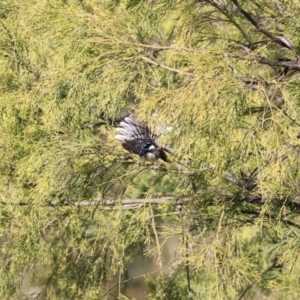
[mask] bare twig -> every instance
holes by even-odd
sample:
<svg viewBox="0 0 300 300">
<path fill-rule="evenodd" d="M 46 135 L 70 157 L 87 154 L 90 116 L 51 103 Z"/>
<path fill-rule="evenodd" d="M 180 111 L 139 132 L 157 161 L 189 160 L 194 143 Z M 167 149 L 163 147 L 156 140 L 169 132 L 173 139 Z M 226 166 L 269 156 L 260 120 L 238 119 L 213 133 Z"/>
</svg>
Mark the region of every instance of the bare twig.
<svg viewBox="0 0 300 300">
<path fill-rule="evenodd" d="M 106 45 L 124 45 L 133 46 L 150 49 L 161 51 L 162 50 L 168 50 L 181 51 L 188 52 L 203 53 L 207 53 L 212 51 L 202 50 L 196 49 L 178 46 L 167 46 L 153 45 L 138 43 L 127 42 L 121 41 L 104 41 L 90 40 L 90 42 L 95 43 Z"/>
<path fill-rule="evenodd" d="M 232 62 L 231 62 L 229 58 L 229 54 L 228 53 L 224 53 L 224 57 L 227 63 L 227 64 L 232 71 L 234 75 L 236 78 L 240 79 L 240 76 L 237 71 Z"/>
<path fill-rule="evenodd" d="M 190 280 L 190 276 L 189 259 L 189 255 L 188 251 L 189 251 L 188 233 L 188 229 L 185 228 L 185 223 L 183 217 L 183 213 L 182 206 L 180 205 L 178 205 L 178 209 L 180 216 L 182 228 L 182 241 L 185 246 L 185 264 L 187 283 L 187 287 L 189 292 L 191 292 Z"/>
<path fill-rule="evenodd" d="M 189 259 L 189 255 L 188 251 L 189 247 L 188 237 L 186 237 L 186 241 L 185 245 L 186 249 L 186 271 L 187 281 L 187 285 L 189 293 L 191 292 L 190 276 Z"/>
<path fill-rule="evenodd" d="M 195 74 L 187 72 L 184 72 L 178 69 L 172 68 L 165 65 L 156 60 L 151 59 L 145 56 L 138 56 L 142 59 L 149 63 L 165 69 L 181 75 L 185 75 L 191 77 L 196 77 Z"/>
<path fill-rule="evenodd" d="M 163 268 L 163 264 L 162 249 L 160 243 L 159 236 L 157 232 L 155 220 L 155 215 L 153 211 L 153 208 L 151 208 L 151 223 L 153 231 L 155 237 L 157 253 L 158 260 L 160 268 Z"/>
</svg>

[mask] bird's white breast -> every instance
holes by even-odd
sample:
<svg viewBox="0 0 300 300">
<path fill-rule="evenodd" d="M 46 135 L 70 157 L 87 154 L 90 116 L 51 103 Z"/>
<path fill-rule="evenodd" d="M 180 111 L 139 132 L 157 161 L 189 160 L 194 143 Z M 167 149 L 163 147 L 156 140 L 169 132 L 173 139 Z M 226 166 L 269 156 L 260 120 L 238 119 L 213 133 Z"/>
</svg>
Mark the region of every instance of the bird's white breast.
<svg viewBox="0 0 300 300">
<path fill-rule="evenodd" d="M 146 155 L 145 160 L 152 162 L 156 161 L 158 159 L 156 155 L 154 153 L 148 152 Z"/>
</svg>

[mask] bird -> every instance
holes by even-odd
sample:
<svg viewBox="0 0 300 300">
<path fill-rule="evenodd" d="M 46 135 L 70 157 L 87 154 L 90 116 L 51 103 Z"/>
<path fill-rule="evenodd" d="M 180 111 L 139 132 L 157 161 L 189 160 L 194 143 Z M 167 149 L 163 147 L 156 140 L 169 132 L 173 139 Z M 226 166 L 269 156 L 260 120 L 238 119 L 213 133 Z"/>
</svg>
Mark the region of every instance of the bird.
<svg viewBox="0 0 300 300">
<path fill-rule="evenodd" d="M 163 148 L 158 146 L 156 143 L 158 136 L 152 132 L 150 128 L 137 120 L 134 114 L 131 113 L 130 115 L 126 117 L 117 125 L 116 129 L 119 134 L 115 135 L 115 139 L 122 141 L 122 145 L 124 149 L 131 153 L 139 155 L 142 160 L 153 163 L 160 159 L 166 162 L 168 162 L 167 156 Z"/>
</svg>

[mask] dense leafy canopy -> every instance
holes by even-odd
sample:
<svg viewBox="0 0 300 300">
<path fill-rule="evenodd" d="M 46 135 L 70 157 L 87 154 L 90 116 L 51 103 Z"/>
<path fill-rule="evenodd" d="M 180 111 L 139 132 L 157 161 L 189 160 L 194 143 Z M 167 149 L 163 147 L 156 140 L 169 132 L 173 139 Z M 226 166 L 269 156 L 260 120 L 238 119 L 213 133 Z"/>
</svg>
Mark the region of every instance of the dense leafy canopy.
<svg viewBox="0 0 300 300">
<path fill-rule="evenodd" d="M 0 0 L 0 194 L 1 198 L 0 223 L 2 263 L 0 267 L 0 299 L 116 299 L 127 299 L 126 284 L 137 279 L 127 276 L 129 263 L 141 256 L 152 257 L 157 264 L 155 275 L 148 271 L 137 278 L 146 278 L 148 299 L 292 299 L 298 299 L 300 294 L 298 279 L 300 268 L 298 262 L 300 239 L 299 149 L 300 77 L 299 52 L 300 4 L 299 0 L 222 0 L 182 1 L 162 0 L 152 1 L 130 0 L 125 1 L 67 0 Z M 114 122 L 129 109 L 133 109 L 138 117 L 161 134 L 159 143 L 168 147 L 171 163 L 144 164 L 136 157 L 128 154 L 114 138 Z M 177 252 L 173 260 L 167 263 L 163 254 L 170 240 L 177 242 L 170 251 Z"/>
</svg>

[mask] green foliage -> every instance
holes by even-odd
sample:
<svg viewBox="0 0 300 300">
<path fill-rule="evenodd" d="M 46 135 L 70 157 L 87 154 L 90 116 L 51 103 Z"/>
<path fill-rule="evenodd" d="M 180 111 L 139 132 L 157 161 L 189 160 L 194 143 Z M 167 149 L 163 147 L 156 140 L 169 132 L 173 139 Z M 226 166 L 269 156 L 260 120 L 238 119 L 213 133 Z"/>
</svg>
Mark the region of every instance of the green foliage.
<svg viewBox="0 0 300 300">
<path fill-rule="evenodd" d="M 299 1 L 235 1 L 175 1 L 171 0 L 149 1 L 127 0 L 98 1 L 0 0 L 0 177 L 0 230 L 1 238 L 0 299 L 127 299 L 125 282 L 136 279 L 127 277 L 129 263 L 141 254 L 153 258 L 161 270 L 156 277 L 148 272 L 137 277 L 145 277 L 149 288 L 147 298 L 153 299 L 298 299 L 300 292 L 298 284 L 299 228 L 299 98 Z M 128 108 L 134 109 L 139 119 L 145 120 L 156 133 L 172 126 L 171 132 L 162 135 L 157 143 L 171 145 L 170 163 L 143 164 L 138 158 L 128 154 L 114 138 L 113 122 Z M 175 257 L 168 265 L 164 260 L 164 249 L 176 238 Z"/>
<path fill-rule="evenodd" d="M 173 272 L 169 275 L 164 275 L 159 277 L 155 279 L 149 278 L 147 279 L 147 283 L 150 289 L 149 295 L 149 299 L 161 300 L 165 299 L 174 300 L 189 299 L 193 299 L 192 294 L 188 291 L 185 280 L 186 280 L 184 272 L 177 270 L 177 272 Z"/>
</svg>

